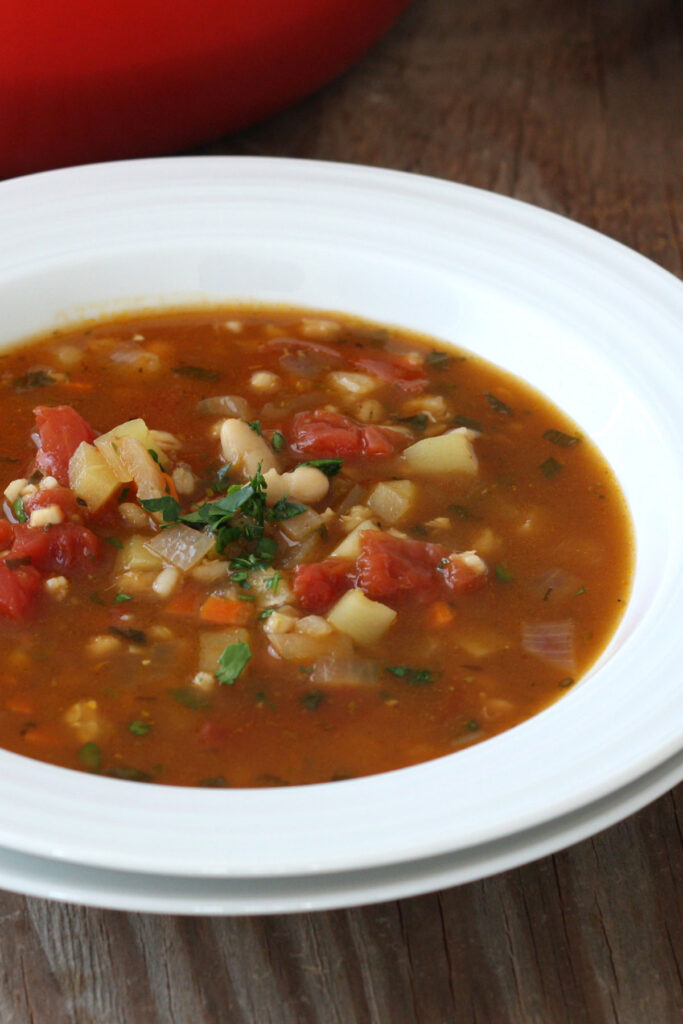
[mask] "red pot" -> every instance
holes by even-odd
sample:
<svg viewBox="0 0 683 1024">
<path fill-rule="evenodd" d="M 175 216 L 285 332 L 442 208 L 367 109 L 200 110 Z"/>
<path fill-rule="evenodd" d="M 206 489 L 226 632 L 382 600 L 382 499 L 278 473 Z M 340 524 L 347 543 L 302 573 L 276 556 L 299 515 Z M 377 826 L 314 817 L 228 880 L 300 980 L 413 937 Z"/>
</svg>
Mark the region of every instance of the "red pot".
<svg viewBox="0 0 683 1024">
<path fill-rule="evenodd" d="M 0 176 L 7 176 L 69 164 L 168 152 L 214 138 L 287 106 L 339 73 L 388 27 L 409 0 L 98 0 L 0 0 Z"/>
</svg>

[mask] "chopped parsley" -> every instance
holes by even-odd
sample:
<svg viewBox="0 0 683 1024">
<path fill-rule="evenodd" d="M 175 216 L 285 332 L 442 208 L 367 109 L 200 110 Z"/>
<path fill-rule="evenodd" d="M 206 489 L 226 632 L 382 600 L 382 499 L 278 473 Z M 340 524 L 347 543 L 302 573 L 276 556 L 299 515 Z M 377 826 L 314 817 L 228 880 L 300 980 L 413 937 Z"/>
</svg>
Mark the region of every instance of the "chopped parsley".
<svg viewBox="0 0 683 1024">
<path fill-rule="evenodd" d="M 281 581 L 281 574 L 279 571 L 275 571 L 272 577 L 266 581 L 265 587 L 275 595 L 276 595 Z"/>
<path fill-rule="evenodd" d="M 46 370 L 39 369 L 30 371 L 23 375 L 14 379 L 14 389 L 20 392 L 48 386 L 55 384 L 58 380 Z"/>
<path fill-rule="evenodd" d="M 304 708 L 310 711 L 316 711 L 325 699 L 325 694 L 318 690 L 314 690 L 302 695 L 299 701 Z"/>
<path fill-rule="evenodd" d="M 418 413 L 414 415 L 405 417 L 396 417 L 396 422 L 402 423 L 407 425 L 417 432 L 422 432 L 427 426 L 429 422 L 429 418 L 427 414 L 423 413 Z"/>
<path fill-rule="evenodd" d="M 22 497 L 20 495 L 12 504 L 12 510 L 15 517 L 19 523 L 24 523 L 28 521 L 28 516 L 25 510 Z"/>
<path fill-rule="evenodd" d="M 266 619 L 275 612 L 276 608 L 270 607 L 261 611 L 258 617 L 260 620 Z"/>
<path fill-rule="evenodd" d="M 112 546 L 118 549 L 123 549 L 123 544 L 121 540 L 117 538 L 112 536 L 108 536 L 103 539 Z"/>
<path fill-rule="evenodd" d="M 173 688 L 168 691 L 177 702 L 186 707 L 195 710 L 205 709 L 210 707 L 210 701 L 199 691 L 192 687 L 180 687 L 178 688 Z"/>
<path fill-rule="evenodd" d="M 433 683 L 434 679 L 433 672 L 427 669 L 418 669 L 403 665 L 401 666 L 386 666 L 385 670 L 398 677 L 404 679 L 412 685 L 416 686 Z"/>
<path fill-rule="evenodd" d="M 463 415 L 456 415 L 452 422 L 458 426 L 467 428 L 481 433 L 483 430 L 482 424 L 476 420 Z"/>
<path fill-rule="evenodd" d="M 249 644 L 244 642 L 238 642 L 227 646 L 219 657 L 217 669 L 215 673 L 218 682 L 223 685 L 233 685 L 251 658 L 252 653 Z"/>
<path fill-rule="evenodd" d="M 465 725 L 465 729 L 468 731 L 476 731 L 480 729 L 480 724 L 475 720 L 473 719 L 468 721 Z"/>
<path fill-rule="evenodd" d="M 579 443 L 580 438 L 565 433 L 555 429 L 549 429 L 543 433 L 543 438 L 553 443 L 562 447 L 571 447 Z"/>
<path fill-rule="evenodd" d="M 177 375 L 190 378 L 201 381 L 217 381 L 221 375 L 219 371 L 211 370 L 200 366 L 192 365 L 184 365 L 173 368 L 173 373 Z"/>
<path fill-rule="evenodd" d="M 271 442 L 273 449 L 278 452 L 282 450 L 286 443 L 284 435 L 279 431 L 275 431 L 272 437 Z"/>
<path fill-rule="evenodd" d="M 117 595 L 114 598 L 114 603 L 117 604 L 123 603 L 132 600 L 132 596 L 123 592 L 115 594 Z"/>
<path fill-rule="evenodd" d="M 428 366 L 437 369 L 445 369 L 452 361 L 452 356 L 448 353 L 441 351 L 433 351 L 428 353 L 425 360 Z"/>
<path fill-rule="evenodd" d="M 262 436 L 262 432 L 260 420 L 255 420 L 253 421 L 247 421 L 249 426 L 258 436 Z"/>
<path fill-rule="evenodd" d="M 133 628 L 122 628 L 114 626 L 109 626 L 108 632 L 113 635 L 128 640 L 133 643 L 143 645 L 147 643 L 147 635 L 141 630 Z"/>
<path fill-rule="evenodd" d="M 153 449 L 147 449 L 148 453 L 156 464 L 161 465 L 158 453 Z"/>
<path fill-rule="evenodd" d="M 343 466 L 343 460 L 340 458 L 329 458 L 325 459 L 316 459 L 303 462 L 298 464 L 300 466 L 310 466 L 318 469 L 329 477 L 336 475 Z"/>
<path fill-rule="evenodd" d="M 548 479 L 555 477 L 562 469 L 562 464 L 552 457 L 550 457 L 541 463 L 539 467 L 544 476 Z"/>
<path fill-rule="evenodd" d="M 129 723 L 129 730 L 133 735 L 140 736 L 145 736 L 152 730 L 152 724 L 141 719 L 137 719 Z"/>
<path fill-rule="evenodd" d="M 101 751 L 99 746 L 93 742 L 87 742 L 78 750 L 78 756 L 85 767 L 92 771 L 99 771 L 101 764 Z"/>
<path fill-rule="evenodd" d="M 491 393 L 484 393 L 484 394 L 493 410 L 498 413 L 508 415 L 514 413 L 511 407 Z"/>
<path fill-rule="evenodd" d="M 496 577 L 498 580 L 504 583 L 508 583 L 513 581 L 514 577 L 512 573 L 506 565 L 502 563 L 497 563 L 494 568 Z"/>
</svg>

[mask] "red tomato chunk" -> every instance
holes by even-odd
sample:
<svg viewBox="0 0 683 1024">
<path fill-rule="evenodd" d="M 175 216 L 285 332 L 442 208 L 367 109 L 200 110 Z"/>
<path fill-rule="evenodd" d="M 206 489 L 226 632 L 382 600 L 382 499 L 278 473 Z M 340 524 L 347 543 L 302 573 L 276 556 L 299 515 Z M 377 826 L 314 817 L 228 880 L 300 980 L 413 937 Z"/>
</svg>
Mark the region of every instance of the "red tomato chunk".
<svg viewBox="0 0 683 1024">
<path fill-rule="evenodd" d="M 395 434 L 377 427 L 360 425 L 348 417 L 338 413 L 321 410 L 295 414 L 289 433 L 289 441 L 293 450 L 310 458 L 339 458 L 348 459 L 363 456 L 391 456 L 406 442 L 399 433 Z"/>
<path fill-rule="evenodd" d="M 380 601 L 396 601 L 410 596 L 419 602 L 434 599 L 440 591 L 442 582 L 436 568 L 448 553 L 445 548 L 437 545 L 399 537 L 373 530 L 363 531 L 361 542 L 361 553 L 358 559 L 358 584 L 369 598 Z"/>
<path fill-rule="evenodd" d="M 324 614 L 342 594 L 352 587 L 354 578 L 353 563 L 346 559 L 330 558 L 322 562 L 298 565 L 295 569 L 293 583 L 293 590 L 301 606 L 307 613 Z"/>
<path fill-rule="evenodd" d="M 40 573 L 29 565 L 20 565 L 12 569 L 4 562 L 0 562 L 0 615 L 16 620 L 20 620 L 26 617 L 41 586 L 42 580 Z"/>
<path fill-rule="evenodd" d="M 64 523 L 45 529 L 33 529 L 24 524 L 20 524 L 15 527 L 15 537 L 9 556 L 10 560 L 30 558 L 32 566 L 44 573 L 57 572 L 69 575 L 79 575 L 91 571 L 103 554 L 103 545 L 99 538 L 88 528 L 74 523 Z"/>
<path fill-rule="evenodd" d="M 67 487 L 69 483 L 68 472 L 69 460 L 81 442 L 92 443 L 97 435 L 85 420 L 70 406 L 57 406 L 55 407 L 38 407 L 34 410 L 40 441 L 40 446 L 36 456 L 36 468 L 46 475 L 54 476 L 61 485 Z"/>
</svg>

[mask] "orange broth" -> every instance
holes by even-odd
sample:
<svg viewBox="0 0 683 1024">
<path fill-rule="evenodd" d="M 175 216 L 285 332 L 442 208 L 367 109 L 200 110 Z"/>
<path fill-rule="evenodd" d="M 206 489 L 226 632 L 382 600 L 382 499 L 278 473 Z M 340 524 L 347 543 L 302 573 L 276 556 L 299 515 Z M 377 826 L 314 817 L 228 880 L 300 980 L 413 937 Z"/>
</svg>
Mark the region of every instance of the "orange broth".
<svg viewBox="0 0 683 1024">
<path fill-rule="evenodd" d="M 5 598 L 0 579 L 0 646 L 5 667 L 0 705 L 0 746 L 68 768 L 163 784 L 249 787 L 322 782 L 382 772 L 452 753 L 510 728 L 544 709 L 569 689 L 605 649 L 629 595 L 633 561 L 631 525 L 623 496 L 606 461 L 575 424 L 530 386 L 474 356 L 421 336 L 340 316 L 279 308 L 235 307 L 132 316 L 51 333 L 0 356 L 2 487 L 11 486 L 4 507 L 3 562 L 6 586 L 29 588 Z M 70 406 L 92 431 L 83 450 L 102 460 L 95 438 L 138 418 L 154 433 L 126 446 L 142 454 L 143 469 L 120 468 L 115 442 L 100 478 L 112 472 L 118 484 L 97 509 L 91 477 L 75 481 L 73 457 L 51 474 L 50 442 L 36 437 L 35 407 L 53 412 Z M 289 518 L 271 518 L 253 474 L 236 464 L 227 472 L 220 430 L 225 418 L 248 421 L 283 473 L 322 456 L 329 489 L 322 499 L 273 506 Z M 179 536 L 178 522 L 210 503 L 214 520 L 183 527 L 215 546 L 185 570 L 144 546 L 160 536 Z M 476 461 L 476 469 L 413 468 L 411 446 L 453 432 Z M 252 487 L 252 500 L 217 527 L 213 504 L 226 499 L 229 486 Z M 339 630 L 333 608 L 357 592 L 360 612 Z M 363 521 L 351 556 L 332 555 Z M 95 536 L 90 550 L 79 528 Z M 357 637 L 370 623 L 376 634 Z M 53 546 L 69 534 L 67 549 Z"/>
</svg>

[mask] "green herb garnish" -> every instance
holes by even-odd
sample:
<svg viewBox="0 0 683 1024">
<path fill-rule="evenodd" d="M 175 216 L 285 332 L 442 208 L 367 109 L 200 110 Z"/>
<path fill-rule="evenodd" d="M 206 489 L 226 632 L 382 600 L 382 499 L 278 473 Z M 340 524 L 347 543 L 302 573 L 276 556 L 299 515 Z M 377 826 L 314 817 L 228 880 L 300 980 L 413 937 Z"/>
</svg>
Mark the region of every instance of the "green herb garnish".
<svg viewBox="0 0 683 1024">
<path fill-rule="evenodd" d="M 177 522 L 180 514 L 180 505 L 178 501 L 171 496 L 163 496 L 158 498 L 140 499 L 139 503 L 145 510 L 151 513 L 161 512 L 163 521 L 167 523 Z"/>
<path fill-rule="evenodd" d="M 255 420 L 253 421 L 247 421 L 248 425 L 258 436 L 262 436 L 261 424 L 259 420 Z"/>
<path fill-rule="evenodd" d="M 479 432 L 483 432 L 482 424 L 476 420 L 463 415 L 458 415 L 454 417 L 453 423 L 458 426 L 467 428 Z"/>
<path fill-rule="evenodd" d="M 285 497 L 281 499 L 267 512 L 266 517 L 269 521 L 278 522 L 287 520 L 301 514 L 307 510 L 307 506 L 289 501 Z"/>
<path fill-rule="evenodd" d="M 558 687 L 563 688 L 568 688 L 574 685 L 575 680 L 570 677 L 566 677 L 558 683 Z"/>
<path fill-rule="evenodd" d="M 185 365 L 173 368 L 173 373 L 177 375 L 186 377 L 202 381 L 215 381 L 221 376 L 220 372 L 194 365 Z"/>
<path fill-rule="evenodd" d="M 147 636 L 143 631 L 133 628 L 122 628 L 114 626 L 109 626 L 108 631 L 112 635 L 123 638 L 137 644 L 142 645 L 147 644 Z"/>
<path fill-rule="evenodd" d="M 220 775 L 204 779 L 197 782 L 197 787 L 208 788 L 229 788 L 229 784 L 223 776 Z"/>
<path fill-rule="evenodd" d="M 157 465 L 161 465 L 158 453 L 153 449 L 147 449 L 148 453 Z"/>
<path fill-rule="evenodd" d="M 514 576 L 505 564 L 501 563 L 497 563 L 494 568 L 496 577 L 499 581 L 506 583 L 513 582 Z"/>
<path fill-rule="evenodd" d="M 570 447 L 579 443 L 580 439 L 579 437 L 572 436 L 555 429 L 549 429 L 543 433 L 543 438 L 553 443 L 562 447 Z"/>
<path fill-rule="evenodd" d="M 218 659 L 218 667 L 215 673 L 218 682 L 223 685 L 233 685 L 249 661 L 252 653 L 249 644 L 244 642 L 238 642 L 227 646 Z"/>
<path fill-rule="evenodd" d="M 131 733 L 137 736 L 145 736 L 152 730 L 152 724 L 143 720 L 138 719 L 131 722 L 128 728 Z"/>
<path fill-rule="evenodd" d="M 25 510 L 22 497 L 20 495 L 12 504 L 12 510 L 15 517 L 19 523 L 24 523 L 28 521 L 28 516 Z"/>
<path fill-rule="evenodd" d="M 326 459 L 314 459 L 297 464 L 301 466 L 311 466 L 320 469 L 323 473 L 329 477 L 336 475 L 343 466 L 343 460 L 340 458 L 330 458 Z"/>
<path fill-rule="evenodd" d="M 426 363 L 433 368 L 438 369 L 442 369 L 448 366 L 452 360 L 452 356 L 448 353 L 440 351 L 432 351 L 426 355 Z"/>
<path fill-rule="evenodd" d="M 314 690 L 301 696 L 299 700 L 300 704 L 306 709 L 310 711 L 314 711 L 318 709 L 321 704 L 325 699 L 325 694 L 318 690 Z"/>
<path fill-rule="evenodd" d="M 275 571 L 272 577 L 266 581 L 265 585 L 267 589 L 271 591 L 275 596 L 278 590 L 281 579 L 281 574 L 279 571 Z"/>
<path fill-rule="evenodd" d="M 406 417 L 396 417 L 396 422 L 402 423 L 407 425 L 417 432 L 422 432 L 427 426 L 429 422 L 429 417 L 423 413 L 418 413 L 414 415 Z"/>
<path fill-rule="evenodd" d="M 98 771 L 101 765 L 101 751 L 99 746 L 92 742 L 86 742 L 78 751 L 78 757 L 89 770 Z"/>
<path fill-rule="evenodd" d="M 124 593 L 117 593 L 114 599 L 114 603 L 117 604 L 123 603 L 132 600 L 132 596 L 128 594 Z"/>
<path fill-rule="evenodd" d="M 412 685 L 416 686 L 433 683 L 434 679 L 433 672 L 429 670 L 412 668 L 408 666 L 403 665 L 401 666 L 386 666 L 385 670 L 398 677 L 403 678 Z"/>
<path fill-rule="evenodd" d="M 275 612 L 276 608 L 270 607 L 262 610 L 257 618 L 262 619 L 266 619 Z"/>
<path fill-rule="evenodd" d="M 480 729 L 480 724 L 475 720 L 473 719 L 468 721 L 465 725 L 465 729 L 468 731 L 476 731 Z"/>
<path fill-rule="evenodd" d="M 112 546 L 118 549 L 123 549 L 123 544 L 121 540 L 112 536 L 110 536 L 103 539 Z"/>
<path fill-rule="evenodd" d="M 177 702 L 186 707 L 195 710 L 204 709 L 210 707 L 210 702 L 201 692 L 194 688 L 190 687 L 171 688 L 168 692 Z"/>
<path fill-rule="evenodd" d="M 273 447 L 275 451 L 281 451 L 286 444 L 286 440 L 283 434 L 279 431 L 275 431 L 272 437 L 271 442 Z"/>
<path fill-rule="evenodd" d="M 511 407 L 491 393 L 484 393 L 484 394 L 493 410 L 499 413 L 508 415 L 514 413 Z"/>
<path fill-rule="evenodd" d="M 25 391 L 48 386 L 57 383 L 56 378 L 48 372 L 44 370 L 34 370 L 14 379 L 14 388 L 18 391 Z"/>
<path fill-rule="evenodd" d="M 548 479 L 555 477 L 562 469 L 562 464 L 552 457 L 550 457 L 541 463 L 539 467 L 544 476 Z"/>
<path fill-rule="evenodd" d="M 581 586 L 574 592 L 572 596 L 578 596 L 582 595 L 586 593 L 586 588 L 585 586 Z"/>
</svg>

